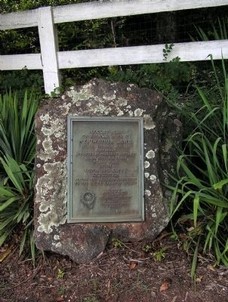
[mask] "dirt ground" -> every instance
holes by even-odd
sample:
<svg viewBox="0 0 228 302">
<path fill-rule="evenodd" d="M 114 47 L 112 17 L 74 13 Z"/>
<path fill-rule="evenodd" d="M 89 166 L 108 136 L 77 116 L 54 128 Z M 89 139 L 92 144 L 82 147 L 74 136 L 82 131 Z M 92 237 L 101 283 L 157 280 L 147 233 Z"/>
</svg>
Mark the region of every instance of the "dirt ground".
<svg viewBox="0 0 228 302">
<path fill-rule="evenodd" d="M 190 258 L 183 250 L 180 242 L 173 240 L 166 231 L 152 243 L 128 244 L 115 240 L 110 243 L 105 252 L 88 264 L 79 265 L 73 262 L 66 257 L 45 252 L 45 257 L 39 255 L 35 269 L 32 265 L 31 261 L 20 259 L 16 250 L 5 258 L 1 257 L 0 268 L 0 302 L 108 302 L 190 302 L 223 302 L 228 301 L 228 270 L 223 267 L 214 267 L 210 257 L 200 257 L 195 282 L 190 277 L 191 262 Z M 0 251 L 2 255 L 8 247 L 4 246 Z"/>
</svg>

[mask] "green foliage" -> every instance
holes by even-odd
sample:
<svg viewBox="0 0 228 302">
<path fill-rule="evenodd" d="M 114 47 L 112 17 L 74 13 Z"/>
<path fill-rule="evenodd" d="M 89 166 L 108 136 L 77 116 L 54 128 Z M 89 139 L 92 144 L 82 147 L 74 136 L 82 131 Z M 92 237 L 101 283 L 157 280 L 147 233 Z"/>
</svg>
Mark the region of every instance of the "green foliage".
<svg viewBox="0 0 228 302">
<path fill-rule="evenodd" d="M 164 61 L 167 61 L 168 57 L 172 50 L 174 45 L 173 43 L 169 44 L 165 44 L 165 48 L 163 49 L 163 53 Z"/>
<path fill-rule="evenodd" d="M 156 64 L 151 64 L 135 66 L 131 66 L 124 68 L 113 67 L 109 67 L 110 74 L 106 77 L 109 80 L 114 81 L 118 81 L 137 84 L 140 87 L 145 87 L 157 90 L 166 96 L 168 96 L 173 99 L 177 98 L 177 95 L 183 90 L 185 91 L 190 81 L 193 80 L 195 73 L 195 68 L 193 64 L 180 62 L 180 61 L 177 57 L 176 59 L 166 63 Z"/>
<path fill-rule="evenodd" d="M 38 38 L 38 32 L 37 28 L 30 28 L 26 29 L 10 30 L 0 31 L 0 37 L 1 55 L 15 54 L 32 53 L 30 52 L 36 53 L 40 50 Z"/>
<path fill-rule="evenodd" d="M 201 27 L 195 26 L 196 34 L 197 34 L 197 38 L 190 37 L 193 39 L 191 40 L 200 40 L 204 41 L 215 40 L 221 40 L 228 39 L 228 18 L 226 17 L 221 17 L 223 18 L 219 18 L 211 24 L 211 28 L 209 29 L 204 29 Z"/>
<path fill-rule="evenodd" d="M 211 89 L 207 90 L 196 87 L 198 96 L 193 107 L 183 105 L 176 107 L 185 119 L 189 128 L 194 130 L 188 135 L 185 141 L 185 147 L 178 160 L 177 167 L 177 172 L 176 185 L 169 188 L 173 191 L 171 206 L 170 209 L 172 217 L 184 209 L 184 214 L 178 219 L 177 224 L 182 225 L 189 225 L 185 246 L 188 251 L 193 250 L 193 258 L 191 274 L 194 278 L 197 259 L 199 253 L 209 254 L 213 253 L 216 259 L 217 264 L 222 263 L 228 267 L 228 240 L 227 236 L 228 232 L 228 78 L 224 61 L 222 62 L 223 78 L 223 82 L 221 82 L 217 74 L 213 61 L 212 62 L 213 70 L 216 82 L 216 85 Z"/>
<path fill-rule="evenodd" d="M 115 248 L 123 248 L 124 247 L 124 243 L 120 240 L 117 238 L 112 238 L 112 246 Z"/>
<path fill-rule="evenodd" d="M 175 58 L 171 61 L 167 62 L 169 54 L 171 53 L 174 46 L 174 44 L 165 44 L 163 51 L 163 56 L 165 64 L 164 63 L 158 64 L 150 64 L 135 66 L 130 66 L 125 68 L 121 67 L 115 67 L 113 66 L 109 67 L 109 74 L 106 78 L 112 81 L 117 81 L 137 84 L 140 87 L 145 87 L 158 90 L 159 92 L 173 100 L 176 99 L 181 92 L 187 90 L 189 83 L 195 79 L 196 72 L 196 68 L 193 64 L 180 62 L 180 58 Z"/>
<path fill-rule="evenodd" d="M 164 247 L 152 253 L 152 255 L 153 257 L 156 262 L 161 262 L 166 256 L 166 249 L 168 248 Z"/>
<path fill-rule="evenodd" d="M 59 49 L 62 51 L 72 50 L 100 48 L 109 47 L 113 46 L 113 39 L 110 22 L 108 19 L 99 19 L 97 20 L 91 20 L 78 22 L 64 23 L 58 25 L 58 33 Z"/>
<path fill-rule="evenodd" d="M 89 20 L 87 21 L 58 24 L 57 28 L 59 47 L 60 51 L 109 47 L 116 46 L 116 33 L 120 27 L 122 27 L 124 22 L 124 18 L 115 22 L 114 17 L 112 20 L 108 19 Z M 38 27 L 21 29 L 0 31 L 0 54 L 3 55 L 17 54 L 36 53 L 40 53 L 40 46 L 38 34 Z M 8 71 L 0 72 L 0 93 L 8 92 L 9 85 L 13 91 L 32 87 L 38 91 L 43 92 L 43 77 L 41 71 L 29 71 L 25 69 L 21 71 Z M 26 10 L 50 5 L 52 6 L 84 2 L 80 0 L 40 0 L 36 1 L 32 0 L 24 1 L 11 0 L 13 1 L 4 0 L 0 9 L 0 13 L 5 13 Z M 93 77 L 99 77 L 107 74 L 107 68 L 80 69 L 63 70 L 61 73 L 64 87 L 76 82 L 83 83 L 89 80 Z M 112 30 L 114 25 L 115 30 Z"/>
<path fill-rule="evenodd" d="M 22 102 L 18 99 L 17 95 L 10 93 L 0 96 L 0 156 L 6 155 L 11 157 L 19 163 L 25 163 L 28 165 L 32 163 L 34 159 L 35 153 L 35 143 L 36 143 L 33 129 L 34 125 L 34 115 L 36 111 L 38 106 L 38 102 L 34 98 L 34 94 L 25 92 Z"/>
<path fill-rule="evenodd" d="M 23 97 L 24 94 L 26 90 L 31 90 L 31 89 L 35 92 L 33 93 L 39 94 L 43 93 L 43 76 L 42 71 L 30 71 L 26 69 L 22 69 L 24 70 L 16 71 L 3 71 L 5 72 L 0 71 L 0 94 L 3 94 L 10 90 L 15 91 L 17 91 L 19 97 Z"/>
<path fill-rule="evenodd" d="M 7 13 L 11 12 L 20 11 L 26 10 L 33 9 L 43 6 L 52 6 L 68 4 L 73 3 L 82 2 L 84 1 L 76 0 L 19 0 L 21 1 L 15 0 L 1 0 L 1 6 L 0 13 Z"/>
<path fill-rule="evenodd" d="M 25 246 L 29 243 L 31 255 L 34 261 L 35 253 L 35 247 L 33 239 L 33 204 L 34 182 L 34 172 L 33 170 L 36 144 L 34 132 L 34 116 L 37 110 L 38 104 L 32 93 L 25 93 L 23 100 L 19 100 L 16 94 L 8 93 L 0 97 L 0 246 L 13 234 L 16 228 L 21 233 L 20 254 L 24 251 Z"/>
<path fill-rule="evenodd" d="M 65 273 L 62 269 L 58 268 L 57 275 L 57 279 L 63 279 L 65 274 Z"/>
<path fill-rule="evenodd" d="M 145 244 L 142 248 L 143 251 L 147 253 L 150 251 L 151 251 L 152 247 L 150 244 Z"/>
</svg>

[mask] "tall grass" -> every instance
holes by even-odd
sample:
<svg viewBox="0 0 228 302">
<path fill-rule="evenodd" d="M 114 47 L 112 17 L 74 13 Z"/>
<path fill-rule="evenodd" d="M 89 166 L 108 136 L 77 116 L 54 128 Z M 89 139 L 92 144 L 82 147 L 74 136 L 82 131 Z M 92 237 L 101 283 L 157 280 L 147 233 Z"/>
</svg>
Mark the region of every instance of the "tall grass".
<svg viewBox="0 0 228 302">
<path fill-rule="evenodd" d="M 197 37 L 196 39 L 192 37 L 191 36 L 192 40 L 200 40 L 204 41 L 215 40 L 221 40 L 228 39 L 228 18 L 226 17 L 221 17 L 223 18 L 219 18 L 212 23 L 210 29 L 206 31 L 203 28 L 195 26 L 196 33 Z"/>
<path fill-rule="evenodd" d="M 193 258 L 191 274 L 193 278 L 195 273 L 197 258 L 199 254 L 213 255 L 217 264 L 222 264 L 228 267 L 228 78 L 224 59 L 222 63 L 223 82 L 219 79 L 213 60 L 212 65 L 216 85 L 208 91 L 204 88 L 196 87 L 197 94 L 198 96 L 196 100 L 197 110 L 191 110 L 190 106 L 182 106 L 180 113 L 184 118 L 186 123 L 192 131 L 186 138 L 184 150 L 179 157 L 177 165 L 177 177 L 175 177 L 176 185 L 170 187 L 173 193 L 170 209 L 170 213 L 174 223 L 179 224 L 188 223 L 188 230 L 185 244 L 189 251 L 191 250 Z M 178 212 L 179 218 L 176 222 L 174 218 Z M 176 109 L 181 109 L 177 105 Z"/>
</svg>

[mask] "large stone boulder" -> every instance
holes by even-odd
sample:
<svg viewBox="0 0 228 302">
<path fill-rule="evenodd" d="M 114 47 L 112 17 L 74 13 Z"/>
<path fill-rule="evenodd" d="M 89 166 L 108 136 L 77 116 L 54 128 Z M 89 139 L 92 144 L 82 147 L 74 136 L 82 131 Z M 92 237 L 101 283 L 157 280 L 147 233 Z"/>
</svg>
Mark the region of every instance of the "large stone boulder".
<svg viewBox="0 0 228 302">
<path fill-rule="evenodd" d="M 154 91 L 147 89 L 140 89 L 136 85 L 119 83 L 112 83 L 95 79 L 83 86 L 72 87 L 59 98 L 50 98 L 42 103 L 36 116 L 36 134 L 37 138 L 35 204 L 35 238 L 37 247 L 44 250 L 48 250 L 68 256 L 78 263 L 85 263 L 99 255 L 104 249 L 110 237 L 114 237 L 124 241 L 152 241 L 167 225 L 169 221 L 168 209 L 169 200 L 165 183 L 168 183 L 168 175 L 174 169 L 176 160 L 176 146 L 180 144 L 181 134 L 181 124 L 175 116 L 170 111 L 161 95 Z M 82 116 L 107 117 L 111 116 L 126 117 L 142 117 L 144 122 L 144 186 L 145 220 L 140 222 L 86 223 L 68 223 L 66 218 L 68 189 L 67 180 L 68 175 L 67 166 L 67 115 Z"/>
</svg>

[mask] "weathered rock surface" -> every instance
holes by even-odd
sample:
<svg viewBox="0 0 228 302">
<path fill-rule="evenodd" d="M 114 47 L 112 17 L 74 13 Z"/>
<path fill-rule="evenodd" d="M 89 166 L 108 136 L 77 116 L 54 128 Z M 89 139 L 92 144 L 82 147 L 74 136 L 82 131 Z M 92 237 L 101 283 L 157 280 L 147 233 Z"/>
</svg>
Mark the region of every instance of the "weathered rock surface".
<svg viewBox="0 0 228 302">
<path fill-rule="evenodd" d="M 180 143 L 181 133 L 181 124 L 169 111 L 164 100 L 157 92 L 146 89 L 139 89 L 136 85 L 119 83 L 111 83 L 96 79 L 83 86 L 76 86 L 72 88 L 59 98 L 50 99 L 41 105 L 36 117 L 37 152 L 36 161 L 36 175 L 35 218 L 35 235 L 37 247 L 44 250 L 49 250 L 68 256 L 78 263 L 85 263 L 99 255 L 104 249 L 111 236 L 126 241 L 153 240 L 166 226 L 169 220 L 168 213 L 168 201 L 164 183 L 168 181 L 168 173 L 174 168 L 176 157 L 175 148 Z M 78 116 L 110 116 L 143 117 L 144 123 L 144 153 L 145 221 L 130 223 L 106 223 L 70 224 L 66 222 L 67 201 L 67 119 L 68 114 Z"/>
</svg>

